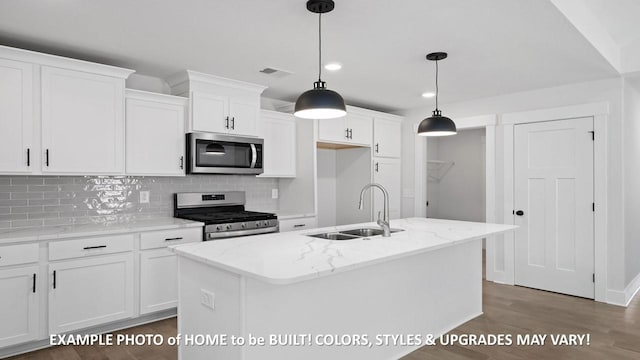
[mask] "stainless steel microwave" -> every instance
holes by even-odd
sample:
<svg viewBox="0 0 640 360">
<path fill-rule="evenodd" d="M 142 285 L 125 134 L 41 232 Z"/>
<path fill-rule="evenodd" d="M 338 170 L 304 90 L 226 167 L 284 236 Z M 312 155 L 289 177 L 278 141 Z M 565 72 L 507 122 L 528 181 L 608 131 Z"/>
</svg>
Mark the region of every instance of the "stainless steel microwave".
<svg viewBox="0 0 640 360">
<path fill-rule="evenodd" d="M 187 173 L 194 174 L 259 174 L 263 173 L 263 139 L 246 137 L 232 136 L 210 133 L 187 133 Z"/>
</svg>

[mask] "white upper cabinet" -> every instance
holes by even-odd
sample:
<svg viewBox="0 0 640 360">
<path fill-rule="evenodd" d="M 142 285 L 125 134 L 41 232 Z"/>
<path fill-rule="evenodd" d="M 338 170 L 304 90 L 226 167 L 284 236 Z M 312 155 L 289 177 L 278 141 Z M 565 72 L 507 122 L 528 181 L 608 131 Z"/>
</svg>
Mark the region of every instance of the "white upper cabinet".
<svg viewBox="0 0 640 360">
<path fill-rule="evenodd" d="M 373 156 L 378 157 L 382 157 L 399 158 L 401 155 L 401 119 L 377 117 L 374 120 L 374 131 L 373 152 Z"/>
<path fill-rule="evenodd" d="M 124 169 L 124 80 L 116 78 L 77 71 L 42 66 L 42 142 L 44 154 L 43 173 L 74 174 L 115 174 L 122 173 Z"/>
<path fill-rule="evenodd" d="M 126 95 L 126 174 L 131 175 L 179 176 L 184 176 L 185 156 L 185 117 L 188 99 L 179 97 L 151 93 L 127 89 Z"/>
<path fill-rule="evenodd" d="M 32 128 L 33 124 L 33 65 L 29 63 L 0 59 L 0 129 L 0 173 L 30 173 L 34 168 L 33 157 L 34 153 Z"/>
<path fill-rule="evenodd" d="M 0 46 L 0 145 L 0 174 L 30 174 L 65 175 L 122 174 L 124 170 L 124 93 L 125 79 L 134 71 L 125 69 L 7 47 Z"/>
<path fill-rule="evenodd" d="M 171 87 L 172 95 L 187 96 L 191 99 L 191 107 L 186 128 L 187 132 L 212 132 L 248 136 L 259 136 L 259 130 L 260 95 L 266 87 L 196 72 L 189 70 L 169 77 L 167 81 Z"/>
<path fill-rule="evenodd" d="M 261 177 L 296 177 L 296 120 L 293 115 L 271 111 L 263 110 L 260 117 L 261 127 L 261 136 L 264 140 L 264 172 Z"/>
<path fill-rule="evenodd" d="M 331 119 L 324 119 L 318 120 L 318 140 L 323 142 L 340 143 L 362 146 L 371 146 L 373 133 L 373 117 L 365 112 L 359 112 L 357 108 L 348 107 L 346 116 L 341 118 Z"/>
</svg>

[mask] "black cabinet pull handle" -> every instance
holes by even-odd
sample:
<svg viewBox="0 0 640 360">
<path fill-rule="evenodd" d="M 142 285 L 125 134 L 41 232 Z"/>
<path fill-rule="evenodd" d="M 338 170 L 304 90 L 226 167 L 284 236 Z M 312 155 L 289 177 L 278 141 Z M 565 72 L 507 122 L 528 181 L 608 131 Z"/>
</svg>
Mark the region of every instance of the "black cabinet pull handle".
<svg viewBox="0 0 640 360">
<path fill-rule="evenodd" d="M 181 156 L 180 159 L 180 169 L 184 169 L 184 156 Z"/>
<path fill-rule="evenodd" d="M 377 142 L 375 145 L 375 152 L 378 153 L 379 153 L 379 145 Z"/>
<path fill-rule="evenodd" d="M 524 211 L 520 210 L 517 210 L 515 213 L 515 215 L 519 216 L 523 216 L 524 215 Z"/>
<path fill-rule="evenodd" d="M 352 139 L 353 139 L 353 130 L 352 127 L 349 131 L 350 133 L 349 138 Z"/>
<path fill-rule="evenodd" d="M 54 269 L 53 274 L 53 289 L 56 289 L 56 272 Z"/>
<path fill-rule="evenodd" d="M 82 248 L 85 250 L 94 249 L 105 248 L 108 246 L 104 245 L 100 245 L 98 246 L 90 246 Z"/>
<path fill-rule="evenodd" d="M 376 162 L 375 167 L 375 172 L 379 172 L 379 163 Z"/>
<path fill-rule="evenodd" d="M 344 131 L 346 131 L 346 136 L 345 134 L 346 139 L 349 139 L 349 129 L 348 128 Z"/>
<path fill-rule="evenodd" d="M 295 223 L 294 228 L 304 227 L 307 225 L 305 224 L 296 224 Z"/>
<path fill-rule="evenodd" d="M 35 293 L 36 293 L 36 275 L 34 272 L 32 279 L 32 292 Z"/>
<path fill-rule="evenodd" d="M 229 117 L 228 115 L 225 119 L 225 128 L 228 129 L 229 129 Z"/>
<path fill-rule="evenodd" d="M 30 148 L 27 148 L 26 153 L 27 151 L 27 163 L 26 161 L 28 168 L 30 165 Z"/>
<path fill-rule="evenodd" d="M 182 237 L 175 237 L 173 238 L 166 238 L 165 241 L 174 241 L 181 240 L 184 238 Z"/>
<path fill-rule="evenodd" d="M 46 157 L 45 162 L 45 163 L 48 168 L 50 163 L 49 160 L 49 149 L 46 149 L 45 152 L 45 159 Z"/>
<path fill-rule="evenodd" d="M 235 117 L 232 117 L 231 120 L 231 129 L 234 130 L 235 130 Z"/>
</svg>

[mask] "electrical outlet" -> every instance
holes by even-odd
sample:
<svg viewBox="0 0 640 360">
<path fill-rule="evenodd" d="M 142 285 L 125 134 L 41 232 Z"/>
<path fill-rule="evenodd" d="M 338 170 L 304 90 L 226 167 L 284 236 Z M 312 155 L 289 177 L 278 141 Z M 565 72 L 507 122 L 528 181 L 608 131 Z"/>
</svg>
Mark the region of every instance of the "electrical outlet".
<svg viewBox="0 0 640 360">
<path fill-rule="evenodd" d="M 213 310 L 215 310 L 215 295 L 214 293 L 204 289 L 201 289 L 201 301 L 202 305 Z"/>
<path fill-rule="evenodd" d="M 272 199 L 278 199 L 279 195 L 278 193 L 278 189 L 276 188 L 277 189 L 272 189 L 272 195 L 271 193 Z"/>
<path fill-rule="evenodd" d="M 142 205 L 143 204 L 149 203 L 150 193 L 150 191 L 140 191 L 139 196 L 139 201 Z"/>
</svg>

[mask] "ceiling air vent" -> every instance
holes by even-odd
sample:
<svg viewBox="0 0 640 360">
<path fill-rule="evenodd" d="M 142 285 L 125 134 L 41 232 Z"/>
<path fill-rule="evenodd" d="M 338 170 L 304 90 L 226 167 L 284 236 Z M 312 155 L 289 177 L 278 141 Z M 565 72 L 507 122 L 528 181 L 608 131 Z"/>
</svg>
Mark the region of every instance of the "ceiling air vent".
<svg viewBox="0 0 640 360">
<path fill-rule="evenodd" d="M 265 69 L 259 70 L 259 72 L 272 77 L 278 78 L 282 78 L 290 75 L 293 73 L 288 71 L 270 67 L 266 67 Z"/>
</svg>

